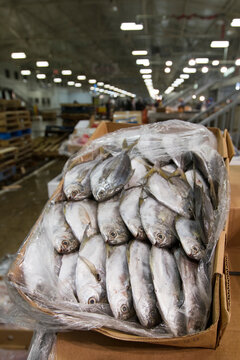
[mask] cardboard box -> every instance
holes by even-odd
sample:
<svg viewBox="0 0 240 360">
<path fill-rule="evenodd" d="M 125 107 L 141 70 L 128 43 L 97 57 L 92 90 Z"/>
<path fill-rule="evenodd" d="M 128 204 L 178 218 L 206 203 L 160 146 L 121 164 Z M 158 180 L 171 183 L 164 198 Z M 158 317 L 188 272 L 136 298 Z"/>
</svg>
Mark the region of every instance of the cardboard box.
<svg viewBox="0 0 240 360">
<path fill-rule="evenodd" d="M 95 329 L 95 331 L 111 338 L 133 342 L 164 345 L 164 346 L 189 347 L 216 348 L 218 345 L 230 320 L 230 291 L 229 284 L 228 263 L 225 257 L 226 232 L 222 231 L 216 250 L 214 269 L 214 278 L 212 310 L 212 325 L 204 331 L 198 334 L 189 335 L 182 337 L 167 339 L 157 339 L 137 336 L 106 328 Z M 218 150 L 225 160 L 227 170 L 229 166 L 229 161 L 233 155 L 234 151 L 228 132 L 225 130 L 223 134 L 219 129 L 209 128 L 215 135 L 218 141 Z M 18 265 L 25 253 L 26 242 L 22 247 L 18 256 L 9 273 L 9 279 L 16 284 L 21 277 L 21 272 Z M 129 126 L 129 124 L 122 124 L 106 123 L 102 122 L 93 135 L 91 139 L 97 138 L 109 132 L 116 130 L 120 128 Z M 23 293 L 19 289 L 17 290 L 26 301 L 30 302 L 33 307 L 37 305 L 32 301 Z M 57 196 L 61 193 L 62 181 L 56 191 L 55 196 Z M 82 161 L 90 158 L 93 154 L 89 154 L 80 160 Z M 40 216 L 35 226 L 37 226 L 42 217 Z M 78 336 L 81 337 L 81 332 L 78 332 Z M 31 233 L 28 240 L 31 240 Z"/>
</svg>

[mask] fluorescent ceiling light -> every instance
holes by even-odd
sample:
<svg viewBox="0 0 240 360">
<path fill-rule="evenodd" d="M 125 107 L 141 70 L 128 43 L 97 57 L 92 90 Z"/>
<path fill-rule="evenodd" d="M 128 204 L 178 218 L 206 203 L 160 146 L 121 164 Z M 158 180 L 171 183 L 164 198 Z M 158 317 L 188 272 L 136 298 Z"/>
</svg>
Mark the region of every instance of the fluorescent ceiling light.
<svg viewBox="0 0 240 360">
<path fill-rule="evenodd" d="M 96 80 L 94 79 L 90 79 L 87 81 L 91 84 L 95 84 L 96 82 Z"/>
<path fill-rule="evenodd" d="M 91 85 L 90 90 L 94 90 L 96 89 L 92 86 Z"/>
<path fill-rule="evenodd" d="M 104 87 L 105 88 L 110 88 L 110 85 L 109 84 L 105 84 Z"/>
<path fill-rule="evenodd" d="M 67 85 L 72 86 L 76 83 L 73 81 L 69 81 L 68 80 Z"/>
<path fill-rule="evenodd" d="M 141 76 L 143 77 L 141 78 L 146 79 L 151 79 L 152 75 L 150 74 L 145 74 Z"/>
<path fill-rule="evenodd" d="M 37 67 L 48 67 L 49 66 L 49 62 L 47 61 L 37 61 L 36 64 Z"/>
<path fill-rule="evenodd" d="M 62 75 L 71 75 L 72 73 L 72 71 L 70 70 L 62 70 Z"/>
<path fill-rule="evenodd" d="M 225 48 L 229 47 L 229 41 L 223 40 L 219 41 L 212 41 L 210 45 L 210 47 L 215 48 Z"/>
<path fill-rule="evenodd" d="M 236 66 L 240 66 L 240 58 L 238 59 L 236 59 L 235 64 Z"/>
<path fill-rule="evenodd" d="M 213 66 L 218 66 L 219 64 L 219 60 L 213 60 L 212 63 Z"/>
<path fill-rule="evenodd" d="M 103 86 L 105 84 L 102 82 L 98 82 L 97 85 L 99 86 Z"/>
<path fill-rule="evenodd" d="M 192 95 L 192 99 L 196 99 L 196 95 L 194 95 L 196 94 Z"/>
<path fill-rule="evenodd" d="M 208 58 L 196 58 L 195 60 L 196 64 L 208 64 L 209 60 Z"/>
<path fill-rule="evenodd" d="M 46 75 L 44 74 L 38 74 L 35 76 L 39 79 L 45 79 L 46 77 Z"/>
<path fill-rule="evenodd" d="M 190 76 L 191 75 L 185 74 L 181 74 L 180 77 L 182 79 L 188 79 Z"/>
<path fill-rule="evenodd" d="M 137 56 L 143 56 L 148 55 L 148 51 L 144 50 L 134 50 L 136 51 L 132 51 L 132 55 Z"/>
<path fill-rule="evenodd" d="M 11 53 L 11 58 L 14 59 L 24 59 L 26 58 L 26 54 L 23 52 L 15 52 Z"/>
<path fill-rule="evenodd" d="M 204 97 L 203 95 L 199 97 L 199 99 L 202 103 L 205 99 L 205 95 Z"/>
<path fill-rule="evenodd" d="M 78 75 L 77 78 L 79 80 L 86 80 L 86 76 L 84 75 Z"/>
<path fill-rule="evenodd" d="M 122 23 L 120 27 L 121 30 L 126 31 L 141 30 L 143 29 L 143 25 L 141 24 L 137 24 L 134 22 L 125 22 L 127 23 Z"/>
<path fill-rule="evenodd" d="M 184 73 L 196 73 L 197 69 L 195 68 L 191 68 L 185 67 L 183 70 Z"/>
<path fill-rule="evenodd" d="M 227 67 L 225 66 L 224 66 L 220 68 L 221 73 L 225 73 L 227 71 Z"/>
<path fill-rule="evenodd" d="M 233 27 L 240 27 L 240 18 L 236 18 L 232 20 L 231 25 Z"/>
<path fill-rule="evenodd" d="M 165 90 L 165 94 L 167 94 L 171 93 L 174 89 L 175 88 L 171 86 L 169 87 Z"/>
<path fill-rule="evenodd" d="M 61 83 L 62 81 L 62 79 L 60 78 L 55 78 L 52 80 L 56 83 Z"/>
<path fill-rule="evenodd" d="M 143 74 L 151 74 L 152 73 L 152 69 L 140 69 L 140 73 Z"/>
<path fill-rule="evenodd" d="M 150 64 L 149 59 L 137 59 L 136 62 L 137 65 L 149 66 Z"/>
<path fill-rule="evenodd" d="M 170 73 L 171 71 L 172 70 L 168 67 L 167 66 L 164 70 L 165 73 Z"/>
<path fill-rule="evenodd" d="M 173 62 L 170 60 L 169 60 L 165 62 L 165 65 L 168 67 L 172 66 Z"/>
<path fill-rule="evenodd" d="M 188 63 L 190 66 L 194 66 L 196 63 L 194 59 L 190 59 Z"/>
<path fill-rule="evenodd" d="M 75 82 L 75 87 L 81 87 L 82 85 L 82 84 L 77 82 L 76 84 Z"/>
<path fill-rule="evenodd" d="M 21 75 L 26 76 L 31 75 L 31 71 L 29 70 L 21 70 Z"/>
<path fill-rule="evenodd" d="M 201 71 L 203 72 L 201 73 L 207 73 L 209 70 L 207 66 L 203 66 L 205 67 L 202 67 Z"/>
</svg>

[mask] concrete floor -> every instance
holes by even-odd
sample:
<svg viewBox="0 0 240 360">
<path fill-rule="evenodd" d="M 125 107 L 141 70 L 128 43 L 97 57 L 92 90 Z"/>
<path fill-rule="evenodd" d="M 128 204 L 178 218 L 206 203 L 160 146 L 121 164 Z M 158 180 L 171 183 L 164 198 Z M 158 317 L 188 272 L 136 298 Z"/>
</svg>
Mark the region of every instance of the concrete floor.
<svg viewBox="0 0 240 360">
<path fill-rule="evenodd" d="M 42 168 L 18 182 L 21 186 L 21 188 L 13 191 L 5 192 L 0 192 L 0 258 L 7 253 L 13 254 L 17 251 L 37 219 L 44 205 L 48 199 L 47 183 L 61 172 L 64 162 L 63 160 L 53 160 Z"/>
</svg>

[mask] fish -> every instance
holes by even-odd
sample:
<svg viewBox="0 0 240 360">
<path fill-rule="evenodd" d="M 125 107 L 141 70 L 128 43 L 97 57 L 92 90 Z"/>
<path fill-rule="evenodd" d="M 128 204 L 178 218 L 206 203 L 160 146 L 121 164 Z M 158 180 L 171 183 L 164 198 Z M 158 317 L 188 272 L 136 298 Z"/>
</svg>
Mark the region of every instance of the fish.
<svg viewBox="0 0 240 360">
<path fill-rule="evenodd" d="M 116 196 L 109 200 L 102 202 L 98 204 L 98 212 L 97 216 L 99 229 L 105 241 L 106 242 L 112 245 L 118 245 L 126 242 L 131 238 L 130 233 L 127 228 L 121 217 L 119 209 L 119 198 L 120 197 Z"/>
<path fill-rule="evenodd" d="M 173 246 L 176 241 L 175 223 L 175 219 L 177 214 L 150 196 L 143 196 L 140 200 L 140 211 L 141 221 L 148 238 L 152 244 L 158 247 L 169 247 Z"/>
<path fill-rule="evenodd" d="M 184 298 L 184 303 L 185 311 L 187 322 L 187 334 L 193 334 L 199 332 L 205 329 L 207 324 L 209 314 L 209 310 L 210 304 L 208 299 L 210 296 L 206 296 L 206 292 L 204 290 L 201 285 L 202 279 L 198 279 L 201 277 L 201 273 L 199 269 L 198 263 L 190 259 L 184 252 L 182 248 L 175 248 L 174 251 L 174 255 L 182 281 L 183 286 Z"/>
<path fill-rule="evenodd" d="M 119 209 L 121 217 L 123 220 L 125 224 L 134 237 L 143 240 L 147 239 L 147 237 L 144 231 L 141 220 L 139 209 L 139 202 L 142 191 L 142 187 L 135 187 L 133 188 L 132 188 L 122 192 L 120 200 L 120 204 Z"/>
<path fill-rule="evenodd" d="M 106 302 L 106 250 L 104 241 L 100 233 L 89 238 L 85 238 L 80 247 L 77 261 L 76 272 L 76 290 L 77 296 L 79 303 L 84 304 L 94 304 L 102 302 Z"/>
<path fill-rule="evenodd" d="M 140 186 L 145 181 L 145 177 L 147 173 L 150 169 L 151 167 L 145 160 L 140 157 L 133 157 L 135 158 L 131 159 L 131 166 L 133 173 L 126 185 L 124 187 L 126 190 L 130 188 Z"/>
<path fill-rule="evenodd" d="M 60 269 L 57 287 L 58 295 L 59 293 L 59 298 L 65 301 L 76 302 L 77 302 L 76 296 L 75 283 L 76 269 L 78 256 L 78 252 L 74 252 L 76 253 L 72 253 L 65 255 L 62 256 L 61 268 Z"/>
<path fill-rule="evenodd" d="M 187 218 L 191 218 L 193 211 L 193 193 L 191 188 L 189 184 L 184 180 L 178 176 L 169 178 L 167 174 L 161 171 L 161 176 L 158 171 L 153 169 L 147 175 L 148 178 L 147 183 L 144 187 L 147 193 L 150 193 L 157 200 L 163 205 L 167 207 L 173 211 Z"/>
<path fill-rule="evenodd" d="M 73 234 L 72 230 L 67 223 L 64 216 L 64 209 L 62 203 L 51 203 L 46 210 L 43 219 L 43 226 L 45 231 L 48 238 L 52 243 L 57 252 L 61 254 L 65 254 L 73 252 L 78 250 L 79 246 L 79 242 Z"/>
<path fill-rule="evenodd" d="M 185 175 L 187 180 L 193 191 L 196 184 L 197 185 L 202 188 L 207 195 L 210 196 L 209 191 L 208 185 L 207 184 L 205 180 L 199 171 L 195 169 L 192 169 L 187 171 L 186 170 Z"/>
<path fill-rule="evenodd" d="M 205 248 L 203 245 L 201 238 L 201 233 L 199 229 L 198 223 L 194 220 L 190 220 L 182 217 L 178 217 L 175 222 L 175 226 L 178 237 L 184 250 L 187 255 L 188 256 L 193 259 L 198 261 L 202 259 L 204 257 L 205 253 Z"/>
<path fill-rule="evenodd" d="M 78 201 L 90 197 L 92 193 L 91 189 L 90 180 L 90 175 L 94 167 L 99 163 L 99 159 L 91 161 L 84 162 L 77 165 L 67 171 L 64 177 L 63 190 L 68 200 L 73 200 Z"/>
<path fill-rule="evenodd" d="M 157 308 L 157 301 L 154 290 L 151 273 L 149 259 L 150 261 L 150 252 L 151 248 L 150 244 L 136 240 L 132 240 L 129 245 L 128 254 L 128 264 L 133 298 L 133 302 L 136 313 L 141 325 L 147 328 L 152 328 L 156 326 L 160 323 L 161 318 Z"/>
<path fill-rule="evenodd" d="M 127 244 L 123 244 L 118 246 L 111 246 L 107 245 L 106 270 L 106 282 L 107 296 L 109 304 L 113 314 L 116 319 L 125 320 L 131 318 L 134 314 L 132 295 L 129 274 L 127 259 Z"/>
<path fill-rule="evenodd" d="M 186 317 L 183 305 L 184 300 L 183 298 L 182 285 L 180 276 L 174 256 L 169 249 L 152 246 L 150 257 L 150 266 L 153 282 L 158 304 L 158 308 L 162 318 L 171 333 L 175 336 L 181 336 L 186 335 Z"/>
<path fill-rule="evenodd" d="M 192 162 L 192 154 L 189 150 L 188 152 L 182 153 L 181 155 L 173 156 L 172 159 L 177 167 L 178 168 L 183 169 L 181 170 L 186 171 L 188 167 L 189 167 Z"/>
<path fill-rule="evenodd" d="M 100 202 L 108 199 L 112 197 L 121 191 L 132 175 L 131 162 L 129 156 L 126 151 L 122 151 L 120 154 L 113 157 L 108 158 L 102 162 L 94 168 L 90 175 L 90 181 L 91 185 L 92 193 L 95 199 Z"/>
<path fill-rule="evenodd" d="M 86 237 L 91 237 L 99 232 L 98 228 L 97 219 L 97 202 L 93 200 L 85 199 L 85 200 L 73 202 L 65 202 L 64 206 L 64 210 L 65 218 L 67 222 L 72 229 L 73 233 L 80 243 L 82 242 L 85 233 Z"/>
<path fill-rule="evenodd" d="M 176 165 L 174 164 L 168 164 L 161 167 L 161 169 L 165 172 L 170 173 L 174 173 L 177 169 Z"/>
</svg>

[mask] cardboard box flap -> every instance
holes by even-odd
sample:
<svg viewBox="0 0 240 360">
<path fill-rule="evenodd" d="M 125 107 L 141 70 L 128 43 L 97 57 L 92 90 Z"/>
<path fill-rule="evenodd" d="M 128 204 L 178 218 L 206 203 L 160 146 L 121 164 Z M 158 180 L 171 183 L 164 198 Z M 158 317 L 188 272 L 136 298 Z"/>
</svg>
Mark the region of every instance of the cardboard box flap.
<svg viewBox="0 0 240 360">
<path fill-rule="evenodd" d="M 224 258 L 225 248 L 226 234 L 224 230 L 221 234 L 217 244 L 215 255 L 214 268 L 214 274 L 218 274 L 222 275 L 223 274 Z"/>
<path fill-rule="evenodd" d="M 120 123 L 122 124 L 108 122 L 102 121 L 93 134 L 90 138 L 90 140 L 94 140 L 97 138 L 101 137 L 106 134 L 120 129 L 126 127 L 136 126 L 138 124 L 126 124 Z"/>
<path fill-rule="evenodd" d="M 225 138 L 223 137 L 222 132 L 219 128 L 209 127 L 208 129 L 214 134 L 217 139 L 218 147 L 218 151 L 225 160 L 228 156 L 228 150 Z"/>
<path fill-rule="evenodd" d="M 233 145 L 231 137 L 228 131 L 225 128 L 224 133 L 224 135 L 223 135 L 225 139 L 227 147 L 228 153 L 228 157 L 231 162 L 232 157 L 235 155 L 234 145 Z"/>
</svg>

